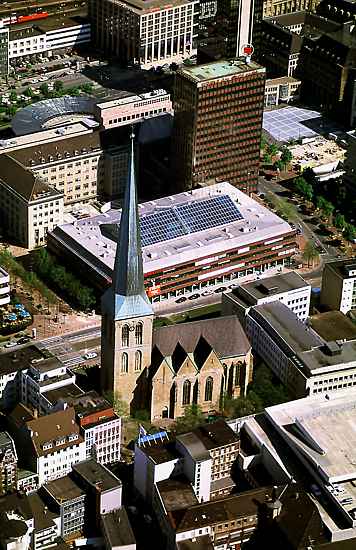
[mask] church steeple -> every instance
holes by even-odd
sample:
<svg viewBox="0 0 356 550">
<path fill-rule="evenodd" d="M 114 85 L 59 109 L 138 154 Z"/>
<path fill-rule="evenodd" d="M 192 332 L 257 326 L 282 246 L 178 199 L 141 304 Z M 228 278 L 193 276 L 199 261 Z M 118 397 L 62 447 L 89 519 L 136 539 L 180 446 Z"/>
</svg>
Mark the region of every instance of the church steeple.
<svg viewBox="0 0 356 550">
<path fill-rule="evenodd" d="M 125 194 L 120 223 L 118 240 L 111 287 L 103 296 L 103 309 L 114 320 L 139 317 L 153 314 L 152 308 L 145 292 L 139 218 L 138 211 L 135 170 L 134 139 L 133 133 L 131 139 L 131 155 L 129 161 L 128 179 Z"/>
</svg>

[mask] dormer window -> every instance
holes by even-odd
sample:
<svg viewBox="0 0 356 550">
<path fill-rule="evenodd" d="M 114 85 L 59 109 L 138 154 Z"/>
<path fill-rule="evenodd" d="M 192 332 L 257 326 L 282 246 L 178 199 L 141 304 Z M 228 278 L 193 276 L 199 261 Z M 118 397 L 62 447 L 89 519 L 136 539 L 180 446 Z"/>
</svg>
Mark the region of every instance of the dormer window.
<svg viewBox="0 0 356 550">
<path fill-rule="evenodd" d="M 65 437 L 60 437 L 56 439 L 56 446 L 59 446 L 64 444 L 65 442 Z"/>
<path fill-rule="evenodd" d="M 44 444 L 43 442 L 42 448 L 44 451 L 48 450 L 52 448 L 52 442 L 45 442 Z"/>
<path fill-rule="evenodd" d="M 74 441 L 78 439 L 78 435 L 77 433 L 73 433 L 71 434 L 70 434 L 68 438 L 69 442 L 70 442 Z"/>
</svg>

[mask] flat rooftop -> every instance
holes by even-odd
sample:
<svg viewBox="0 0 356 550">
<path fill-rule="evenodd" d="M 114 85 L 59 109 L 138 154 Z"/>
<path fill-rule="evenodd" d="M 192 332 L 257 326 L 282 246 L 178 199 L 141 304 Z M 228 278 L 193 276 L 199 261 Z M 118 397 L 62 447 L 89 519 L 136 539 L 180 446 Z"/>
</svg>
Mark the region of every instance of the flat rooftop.
<svg viewBox="0 0 356 550">
<path fill-rule="evenodd" d="M 326 264 L 324 269 L 333 270 L 337 275 L 343 279 L 346 278 L 356 278 L 356 257 L 346 260 L 342 260 L 333 262 L 329 262 Z"/>
<path fill-rule="evenodd" d="M 26 369 L 30 367 L 33 360 L 43 359 L 44 357 L 43 353 L 34 345 L 30 345 L 22 348 L 16 351 L 10 351 L 6 353 L 2 353 L 0 356 L 0 376 L 6 374 L 20 370 Z"/>
<path fill-rule="evenodd" d="M 186 478 L 176 478 L 174 479 L 167 479 L 157 483 L 157 488 L 167 513 L 176 510 L 187 508 L 198 503 L 198 501 L 190 483 Z"/>
<path fill-rule="evenodd" d="M 166 441 L 164 442 L 154 442 L 154 444 L 143 447 L 143 446 L 140 447 L 141 451 L 145 453 L 155 464 L 160 464 L 174 460 L 180 459 L 181 455 L 175 450 L 175 441 Z"/>
<path fill-rule="evenodd" d="M 350 318 L 340 311 L 329 311 L 309 317 L 309 325 L 314 330 L 326 341 L 348 340 L 352 340 L 356 339 L 356 325 L 352 322 Z"/>
<path fill-rule="evenodd" d="M 287 84 L 300 84 L 301 82 L 300 80 L 290 76 L 284 76 L 286 77 L 282 77 L 270 79 L 266 79 L 266 88 L 270 87 L 268 86 L 273 86 Z"/>
<path fill-rule="evenodd" d="M 255 320 L 268 332 L 269 336 L 275 339 L 287 355 L 290 356 L 313 349 L 315 347 L 323 345 L 324 341 L 313 332 L 285 305 L 278 301 L 255 306 L 250 309 L 249 314 Z"/>
<path fill-rule="evenodd" d="M 119 478 L 118 478 L 104 466 L 98 463 L 94 459 L 90 459 L 78 463 L 72 466 L 73 470 L 94 487 L 100 487 L 100 492 L 113 489 L 121 486 L 121 482 Z"/>
<path fill-rule="evenodd" d="M 246 247 L 253 243 L 260 242 L 267 245 L 294 231 L 287 222 L 227 182 L 223 182 L 208 187 L 174 195 L 148 202 L 139 205 L 143 251 L 144 273 L 150 273 L 191 261 L 195 261 L 230 250 Z M 112 209 L 102 214 L 57 227 L 49 234 L 52 244 L 57 241 L 59 245 L 79 258 L 92 269 L 109 281 L 113 270 L 121 211 Z"/>
<path fill-rule="evenodd" d="M 326 345 L 318 347 L 314 349 L 306 350 L 297 354 L 298 365 L 301 362 L 307 374 L 316 374 L 344 370 L 356 367 L 356 341 L 354 340 L 343 343 L 331 342 L 327 344 L 332 347 L 332 348 L 335 353 L 330 353 Z"/>
<path fill-rule="evenodd" d="M 231 294 L 234 296 L 239 296 L 240 289 L 244 291 L 252 299 L 253 303 L 257 303 L 257 301 L 271 296 L 292 291 L 310 286 L 299 274 L 293 271 L 283 273 L 257 280 L 241 284 L 232 290 Z"/>
<path fill-rule="evenodd" d="M 283 438 L 302 454 L 306 455 L 308 460 L 314 467 L 315 471 L 319 470 L 322 476 L 331 483 L 343 481 L 356 478 L 356 409 L 355 405 L 356 399 L 356 389 L 351 388 L 347 390 L 331 393 L 326 400 L 325 395 L 308 397 L 267 408 L 265 413 L 274 426 L 279 430 Z"/>
<path fill-rule="evenodd" d="M 101 515 L 101 519 L 106 537 L 109 542 L 109 548 L 129 547 L 132 545 L 136 545 L 136 540 L 129 521 L 125 508 L 121 506 L 121 508 L 110 513 Z"/>
<path fill-rule="evenodd" d="M 78 397 L 84 393 L 76 384 L 68 384 L 59 388 L 47 391 L 42 394 L 53 406 L 61 399 L 65 401 Z"/>
<path fill-rule="evenodd" d="M 169 96 L 168 92 L 162 88 L 158 90 L 154 90 L 151 92 L 139 94 L 135 94 L 128 92 L 123 92 L 122 95 L 124 96 L 110 101 L 98 102 L 97 107 L 104 110 L 106 109 L 124 105 L 160 98 L 165 96 Z"/>
<path fill-rule="evenodd" d="M 245 59 L 242 58 L 229 61 L 227 60 L 216 61 L 201 65 L 186 66 L 179 69 L 178 73 L 186 76 L 195 82 L 202 82 L 221 79 L 235 76 L 254 71 L 265 72 L 265 68 L 253 61 L 246 63 Z"/>
<path fill-rule="evenodd" d="M 218 420 L 218 421 L 202 425 L 194 429 L 193 432 L 200 440 L 203 444 L 207 450 L 210 450 L 238 443 L 239 438 L 235 432 L 231 428 L 224 420 Z"/>
<path fill-rule="evenodd" d="M 85 495 L 86 494 L 69 476 L 65 476 L 58 479 L 49 482 L 44 485 L 44 489 L 60 504 L 76 499 Z"/>
</svg>

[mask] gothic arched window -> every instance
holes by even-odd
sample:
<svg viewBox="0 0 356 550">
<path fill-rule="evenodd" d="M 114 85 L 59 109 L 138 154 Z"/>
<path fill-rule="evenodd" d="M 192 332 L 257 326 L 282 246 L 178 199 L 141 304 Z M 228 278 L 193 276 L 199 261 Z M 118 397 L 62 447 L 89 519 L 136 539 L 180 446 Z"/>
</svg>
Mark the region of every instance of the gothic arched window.
<svg viewBox="0 0 356 550">
<path fill-rule="evenodd" d="M 142 323 L 138 323 L 135 328 L 135 333 L 136 345 L 140 345 L 142 344 L 143 336 L 143 325 Z"/>
<path fill-rule="evenodd" d="M 122 336 L 121 334 L 122 342 L 122 347 L 128 347 L 129 345 L 129 327 L 126 323 L 122 328 Z"/>
<path fill-rule="evenodd" d="M 212 377 L 208 377 L 206 380 L 205 387 L 205 401 L 212 401 L 213 389 L 213 379 Z"/>
<path fill-rule="evenodd" d="M 127 353 L 123 353 L 121 359 L 121 372 L 124 373 L 128 373 L 128 355 Z"/>
<path fill-rule="evenodd" d="M 182 405 L 189 405 L 190 403 L 191 387 L 191 383 L 189 380 L 185 380 L 183 386 L 183 390 Z"/>
<path fill-rule="evenodd" d="M 135 354 L 135 371 L 140 371 L 142 367 L 142 352 L 139 350 L 137 350 Z"/>
</svg>

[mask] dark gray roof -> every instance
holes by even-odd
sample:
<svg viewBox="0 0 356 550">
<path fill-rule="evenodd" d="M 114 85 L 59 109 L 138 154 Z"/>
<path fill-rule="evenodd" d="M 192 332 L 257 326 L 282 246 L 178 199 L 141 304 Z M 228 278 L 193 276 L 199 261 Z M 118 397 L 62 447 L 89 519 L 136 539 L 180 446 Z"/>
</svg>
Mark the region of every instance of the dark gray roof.
<svg viewBox="0 0 356 550">
<path fill-rule="evenodd" d="M 104 531 L 110 548 L 133 545 L 137 543 L 133 532 L 125 509 L 122 506 L 121 508 L 110 513 L 102 515 L 101 519 Z"/>
<path fill-rule="evenodd" d="M 47 492 L 59 505 L 65 502 L 71 501 L 84 496 L 85 492 L 78 486 L 72 478 L 67 475 L 57 479 L 49 482 L 44 485 L 44 488 Z"/>
<path fill-rule="evenodd" d="M 207 450 L 211 450 L 217 448 L 225 446 L 230 445 L 239 441 L 239 437 L 237 435 L 224 420 L 218 420 L 218 421 L 202 425 L 194 429 L 193 432 L 201 441 Z"/>
<path fill-rule="evenodd" d="M 270 303 L 254 306 L 249 310 L 248 316 L 252 317 L 268 333 L 271 338 L 275 340 L 287 356 L 291 356 L 301 352 L 307 351 L 315 347 L 322 345 L 324 341 L 314 333 L 285 305 L 278 301 Z"/>
<path fill-rule="evenodd" d="M 199 321 L 177 324 L 156 329 L 153 335 L 153 344 L 159 349 L 163 356 L 172 356 L 178 341 L 186 352 L 190 353 L 194 351 L 201 336 L 208 342 L 220 359 L 227 357 L 234 357 L 246 355 L 251 347 L 239 321 L 236 316 L 226 316 Z"/>
<path fill-rule="evenodd" d="M 243 283 L 232 290 L 231 294 L 234 296 L 239 296 L 241 299 L 240 292 L 240 288 L 243 292 L 243 297 L 252 298 L 249 301 L 250 305 L 254 304 L 259 300 L 274 295 L 291 291 L 295 289 L 303 288 L 309 285 L 300 275 L 293 271 L 284 273 L 245 283 Z"/>
<path fill-rule="evenodd" d="M 46 122 L 57 117 L 61 117 L 66 114 L 82 114 L 92 118 L 94 111 L 94 107 L 96 103 L 94 99 L 87 97 L 78 97 L 64 96 L 60 98 L 47 99 L 28 106 L 18 111 L 12 120 L 12 129 L 16 135 L 25 135 L 42 130 Z"/>
<path fill-rule="evenodd" d="M 49 510 L 47 503 L 43 501 L 40 495 L 36 492 L 35 492 L 27 496 L 34 520 L 34 527 L 36 531 L 41 531 L 48 528 L 53 527 L 54 523 L 53 519 L 58 518 L 58 514 L 51 510 Z"/>
<path fill-rule="evenodd" d="M 73 471 L 95 489 L 99 489 L 101 492 L 113 489 L 122 485 L 120 480 L 104 466 L 100 464 L 93 459 L 89 459 L 78 463 L 72 466 Z"/>
<path fill-rule="evenodd" d="M 172 478 L 166 479 L 157 483 L 157 488 L 167 513 L 173 510 L 178 510 L 184 508 L 186 508 L 198 503 L 197 498 L 193 490 L 190 482 L 185 478 Z"/>
<path fill-rule="evenodd" d="M 7 154 L 2 154 L 0 157 L 0 179 L 8 186 L 27 201 L 33 201 L 49 195 L 57 196 L 61 196 L 62 194 L 49 186 L 41 177 L 35 175 L 12 156 Z"/>
</svg>

